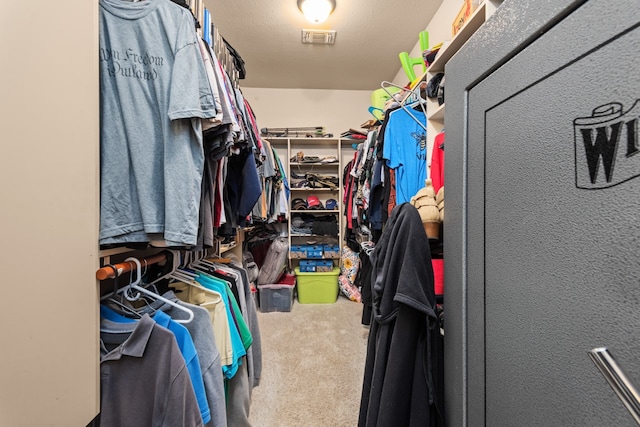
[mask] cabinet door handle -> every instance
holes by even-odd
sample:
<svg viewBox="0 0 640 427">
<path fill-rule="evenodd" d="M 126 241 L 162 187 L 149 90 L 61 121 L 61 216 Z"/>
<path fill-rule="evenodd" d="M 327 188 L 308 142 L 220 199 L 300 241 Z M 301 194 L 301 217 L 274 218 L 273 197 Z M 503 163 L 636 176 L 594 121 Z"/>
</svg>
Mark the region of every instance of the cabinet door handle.
<svg viewBox="0 0 640 427">
<path fill-rule="evenodd" d="M 640 395 L 629 379 L 617 363 L 609 351 L 606 347 L 600 347 L 589 351 L 589 355 L 596 366 L 604 376 L 607 381 L 614 391 L 622 401 L 633 417 L 638 425 L 640 425 Z"/>
</svg>

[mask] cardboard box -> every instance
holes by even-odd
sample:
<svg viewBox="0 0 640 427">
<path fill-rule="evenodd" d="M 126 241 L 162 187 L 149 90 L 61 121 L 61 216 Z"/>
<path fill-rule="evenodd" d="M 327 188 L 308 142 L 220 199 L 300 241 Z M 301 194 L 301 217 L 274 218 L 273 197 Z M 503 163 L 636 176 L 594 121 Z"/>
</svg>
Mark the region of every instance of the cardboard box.
<svg viewBox="0 0 640 427">
<path fill-rule="evenodd" d="M 306 259 L 300 261 L 299 266 L 299 270 L 304 273 L 317 272 L 329 272 L 333 271 L 334 266 L 332 260 L 322 260 Z"/>
<path fill-rule="evenodd" d="M 335 244 L 324 244 L 323 246 L 324 258 L 339 258 L 340 256 L 340 249 L 339 245 Z"/>
<path fill-rule="evenodd" d="M 333 261 L 331 260 L 317 260 L 316 262 L 315 260 L 316 266 L 315 272 L 332 272 L 334 268 Z"/>
<path fill-rule="evenodd" d="M 307 257 L 307 245 L 292 245 L 291 248 L 291 258 L 301 259 Z"/>
<path fill-rule="evenodd" d="M 452 36 L 455 36 L 462 28 L 477 7 L 478 3 L 478 0 L 465 0 L 459 12 L 453 22 L 452 27 Z"/>
<path fill-rule="evenodd" d="M 310 245 L 307 249 L 307 258 L 314 258 L 319 259 L 323 258 L 323 246 L 321 245 Z"/>
</svg>

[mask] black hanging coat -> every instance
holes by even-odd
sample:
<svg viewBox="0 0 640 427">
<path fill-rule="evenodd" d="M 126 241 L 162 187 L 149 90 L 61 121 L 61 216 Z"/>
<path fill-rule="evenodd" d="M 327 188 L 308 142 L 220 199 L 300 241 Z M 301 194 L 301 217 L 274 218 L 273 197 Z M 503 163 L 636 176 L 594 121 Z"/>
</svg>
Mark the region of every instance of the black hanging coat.
<svg viewBox="0 0 640 427">
<path fill-rule="evenodd" d="M 363 427 L 423 427 L 443 425 L 442 366 L 442 349 L 439 343 L 439 327 L 435 309 L 432 266 L 428 239 L 416 208 L 405 202 L 395 208 L 372 255 L 373 315 L 368 344 L 363 387 L 358 426 Z"/>
</svg>

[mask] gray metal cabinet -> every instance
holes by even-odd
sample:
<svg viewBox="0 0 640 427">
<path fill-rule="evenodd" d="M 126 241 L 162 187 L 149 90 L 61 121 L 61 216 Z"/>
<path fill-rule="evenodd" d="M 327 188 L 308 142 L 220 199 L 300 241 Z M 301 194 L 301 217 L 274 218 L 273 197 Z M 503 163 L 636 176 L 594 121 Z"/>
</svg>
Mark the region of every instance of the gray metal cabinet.
<svg viewBox="0 0 640 427">
<path fill-rule="evenodd" d="M 448 425 L 533 426 L 620 426 L 636 424 L 588 356 L 589 349 L 607 346 L 633 383 L 640 387 L 640 125 L 640 9 L 637 0 L 591 1 L 549 0 L 507 1 L 447 65 L 446 159 L 447 213 L 445 225 L 446 280 L 445 375 Z"/>
</svg>

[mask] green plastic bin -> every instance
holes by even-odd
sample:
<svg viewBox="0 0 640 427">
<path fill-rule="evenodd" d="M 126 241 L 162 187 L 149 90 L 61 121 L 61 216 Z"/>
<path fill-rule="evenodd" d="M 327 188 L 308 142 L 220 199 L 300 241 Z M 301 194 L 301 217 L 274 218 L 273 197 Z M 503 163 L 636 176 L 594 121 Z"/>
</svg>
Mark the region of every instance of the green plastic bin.
<svg viewBox="0 0 640 427">
<path fill-rule="evenodd" d="M 337 299 L 339 290 L 338 283 L 338 277 L 341 270 L 335 266 L 332 272 L 301 272 L 297 266 L 295 269 L 297 288 L 297 294 L 298 302 L 302 304 L 320 304 L 335 303 Z"/>
</svg>

